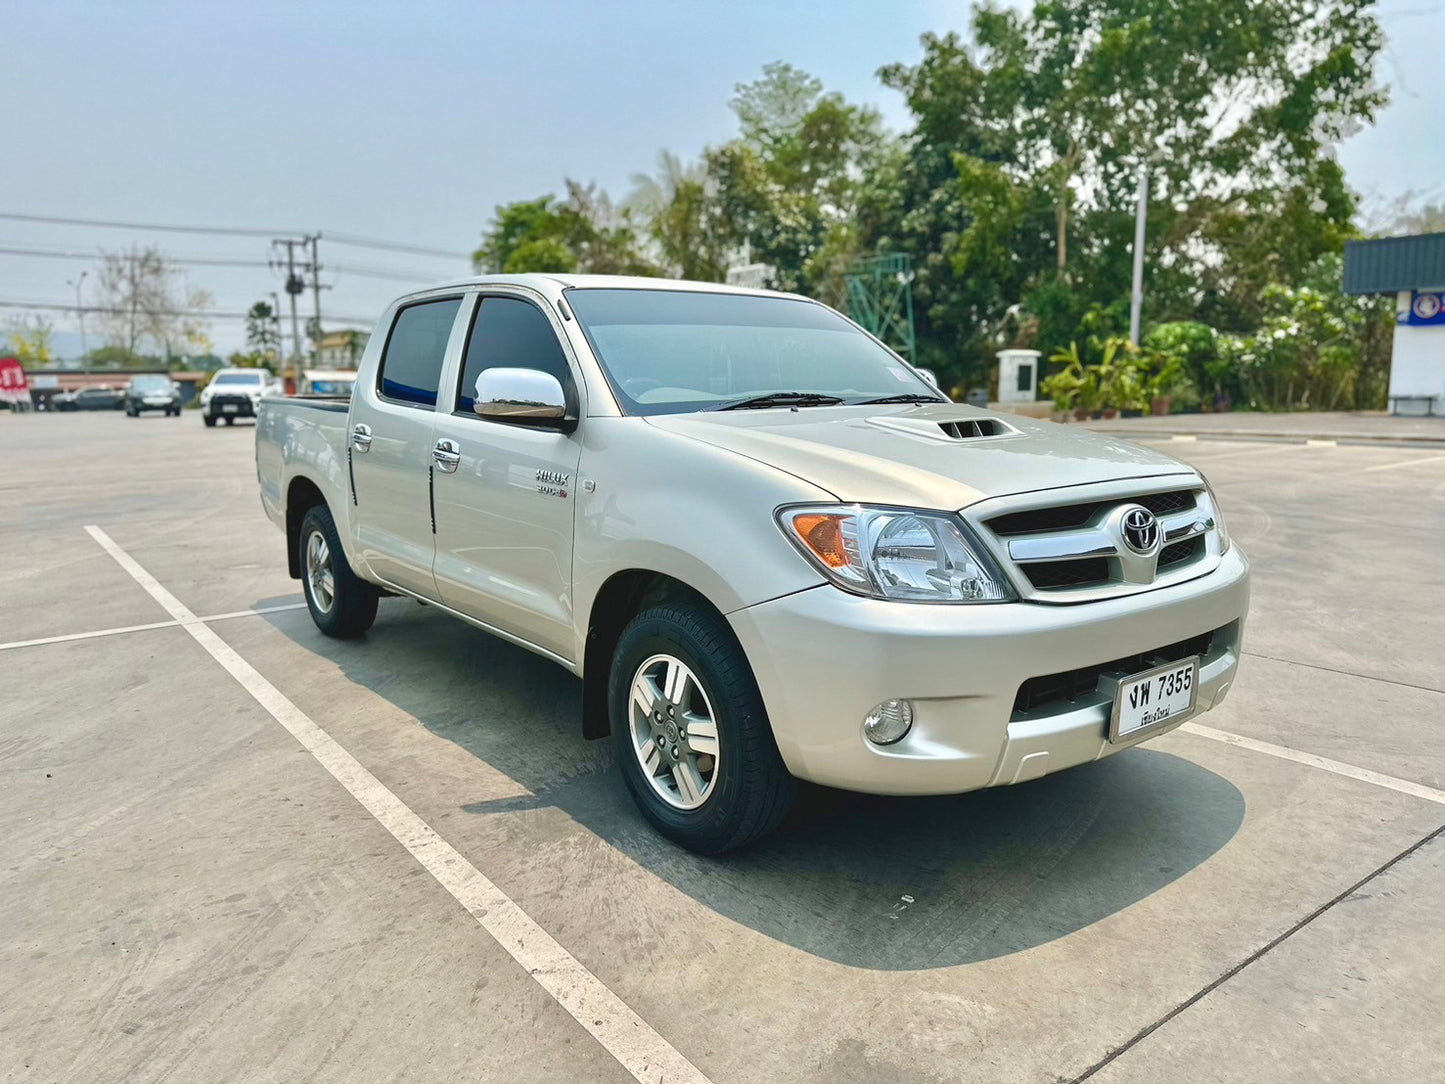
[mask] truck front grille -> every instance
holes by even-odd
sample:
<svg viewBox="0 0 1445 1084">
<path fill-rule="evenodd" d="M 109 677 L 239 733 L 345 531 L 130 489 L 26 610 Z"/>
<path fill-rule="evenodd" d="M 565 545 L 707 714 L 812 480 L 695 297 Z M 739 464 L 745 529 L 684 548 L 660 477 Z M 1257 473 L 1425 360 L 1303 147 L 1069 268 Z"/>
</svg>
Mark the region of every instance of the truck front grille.
<svg viewBox="0 0 1445 1084">
<path fill-rule="evenodd" d="M 1164 479 L 1162 488 L 1152 491 L 1142 484 L 1137 490 L 1116 483 L 1091 487 L 1092 491 L 1070 490 L 1075 496 L 1068 503 L 1043 504 L 1051 495 L 1048 491 L 992 500 L 971 515 L 1005 570 L 1010 571 L 1024 598 L 1034 601 L 1079 602 L 1130 593 L 1204 574 L 1217 565 L 1220 554 L 1215 510 L 1209 492 L 1197 482 L 1185 489 Z M 1124 506 L 1141 506 L 1155 514 L 1161 538 L 1153 555 L 1134 552 L 1124 542 L 1123 522 Z"/>
<path fill-rule="evenodd" d="M 1125 502 L 1114 500 L 1044 507 L 995 517 L 985 522 L 995 534 L 1005 538 L 1038 532 L 1055 531 L 1083 526 L 1098 512 Z M 1159 517 L 1195 507 L 1195 494 L 1188 489 L 1132 497 L 1129 502 L 1141 504 Z"/>
</svg>

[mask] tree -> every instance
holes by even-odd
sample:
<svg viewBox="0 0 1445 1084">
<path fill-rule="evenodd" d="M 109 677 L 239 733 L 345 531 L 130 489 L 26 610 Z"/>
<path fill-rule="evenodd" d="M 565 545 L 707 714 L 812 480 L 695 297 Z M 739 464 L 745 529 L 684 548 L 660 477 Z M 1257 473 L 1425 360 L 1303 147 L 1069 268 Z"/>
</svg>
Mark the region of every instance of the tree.
<svg viewBox="0 0 1445 1084">
<path fill-rule="evenodd" d="M 10 319 L 8 327 L 8 351 L 24 365 L 35 366 L 51 364 L 54 360 L 52 346 L 53 324 L 43 316 L 26 315 Z"/>
<path fill-rule="evenodd" d="M 193 314 L 212 303 L 212 297 L 205 291 L 178 284 L 179 273 L 165 259 L 159 248 L 131 248 L 124 253 L 104 253 L 98 278 L 101 297 L 101 321 L 110 338 L 129 355 L 136 355 L 141 344 L 148 340 L 168 358 L 173 357 L 182 346 L 190 353 L 207 353 L 211 348 L 206 322 Z"/>
<path fill-rule="evenodd" d="M 781 62 L 766 65 L 761 79 L 737 86 L 732 106 L 739 119 L 740 137 L 704 155 L 721 222 L 729 224 L 740 248 L 745 241 L 752 260 L 776 267 L 776 286 L 840 303 L 843 298 L 842 275 L 859 251 L 860 224 L 870 204 L 873 178 L 889 176 L 897 143 L 885 133 L 877 110 L 848 103 L 841 94 L 824 92 L 820 80 Z"/>
<path fill-rule="evenodd" d="M 654 256 L 661 269 L 670 276 L 699 281 L 722 281 L 739 238 L 721 211 L 715 185 L 703 161 L 687 164 L 668 150 L 659 153 L 659 167 L 656 175 L 633 174 L 634 189 L 622 206 L 635 215 L 655 247 Z"/>
<path fill-rule="evenodd" d="M 1150 315 L 1168 320 L 1203 315 L 1237 327 L 1251 327 L 1266 283 L 1296 277 L 1349 233 L 1354 201 L 1328 148 L 1357 124 L 1370 120 L 1385 98 L 1371 80 L 1381 29 L 1363 0 L 1298 5 L 1289 0 L 1041 0 L 1029 10 L 975 8 L 972 48 L 953 35 L 925 37 L 921 63 L 883 68 L 883 81 L 903 93 L 916 118 L 899 196 L 867 244 L 912 252 L 924 355 L 962 349 L 981 361 L 1013 305 L 1024 310 L 1012 330 L 1037 333 L 1039 346 L 1051 352 L 1070 340 L 1067 322 L 1128 297 L 1134 199 L 1141 171 L 1150 189 L 1147 295 Z"/>
<path fill-rule="evenodd" d="M 275 362 L 280 360 L 280 335 L 277 315 L 271 305 L 265 301 L 258 301 L 248 310 L 246 318 L 246 343 L 251 352 L 261 354 Z"/>
<path fill-rule="evenodd" d="M 566 183 L 567 196 L 563 201 L 550 196 L 499 206 L 479 248 L 473 253 L 473 262 L 479 271 L 512 274 L 530 272 L 654 275 L 658 269 L 643 253 L 630 211 L 616 209 L 605 192 L 569 179 Z"/>
</svg>

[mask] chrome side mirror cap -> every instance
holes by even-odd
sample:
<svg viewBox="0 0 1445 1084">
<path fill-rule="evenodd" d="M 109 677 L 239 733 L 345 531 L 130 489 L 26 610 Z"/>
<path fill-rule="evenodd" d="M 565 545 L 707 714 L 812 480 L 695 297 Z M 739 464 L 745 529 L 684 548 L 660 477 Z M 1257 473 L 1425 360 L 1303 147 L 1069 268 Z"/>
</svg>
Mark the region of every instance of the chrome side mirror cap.
<svg viewBox="0 0 1445 1084">
<path fill-rule="evenodd" d="M 560 382 L 552 375 L 538 370 L 519 368 L 493 368 L 485 370 L 478 376 L 475 391 L 474 411 L 481 417 L 497 421 L 536 425 L 546 425 L 563 428 L 569 420 L 566 394 Z"/>
</svg>

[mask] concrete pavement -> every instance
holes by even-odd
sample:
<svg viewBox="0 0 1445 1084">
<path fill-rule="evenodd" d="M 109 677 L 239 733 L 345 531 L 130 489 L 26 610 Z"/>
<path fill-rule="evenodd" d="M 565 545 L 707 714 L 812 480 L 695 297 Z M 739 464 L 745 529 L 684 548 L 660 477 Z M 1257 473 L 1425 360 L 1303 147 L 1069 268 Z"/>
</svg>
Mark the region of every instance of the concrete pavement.
<svg viewBox="0 0 1445 1084">
<path fill-rule="evenodd" d="M 986 1081 L 1442 1078 L 1445 1058 L 1429 1034 L 1445 1008 L 1437 901 L 1445 884 L 1445 804 L 1182 731 L 1112 760 L 1011 788 L 940 800 L 873 799 L 809 787 L 783 831 L 749 853 L 708 861 L 677 850 L 644 827 L 623 791 L 606 746 L 580 738 L 578 683 L 557 667 L 407 600 L 386 600 L 368 638 L 347 644 L 317 634 L 285 572 L 283 539 L 258 509 L 249 426 L 205 431 L 193 416 L 0 416 L 0 643 L 168 621 L 169 615 L 82 530 L 93 522 L 198 616 L 268 609 L 208 626 L 711 1081 Z M 626 1080 L 621 1064 L 188 634 L 175 626 L 0 651 L 0 1080 Z M 1438 543 L 1445 525 L 1445 463 L 1420 450 L 1205 441 L 1167 446 L 1206 470 L 1257 573 L 1242 678 L 1208 726 L 1445 791 L 1445 688 L 1438 661 L 1445 611 Z"/>
</svg>

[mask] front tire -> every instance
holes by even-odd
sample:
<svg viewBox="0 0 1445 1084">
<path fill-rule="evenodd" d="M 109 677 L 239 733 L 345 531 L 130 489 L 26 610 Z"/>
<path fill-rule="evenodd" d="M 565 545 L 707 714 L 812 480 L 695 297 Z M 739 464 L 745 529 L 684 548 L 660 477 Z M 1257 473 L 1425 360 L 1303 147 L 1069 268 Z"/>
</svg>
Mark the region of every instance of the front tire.
<svg viewBox="0 0 1445 1084">
<path fill-rule="evenodd" d="M 700 854 L 718 854 L 744 847 L 774 830 L 790 809 L 797 788 L 778 751 L 757 684 L 743 651 L 724 618 L 703 604 L 683 601 L 660 604 L 640 613 L 625 627 L 613 656 L 609 680 L 609 714 L 616 755 L 627 786 L 646 819 L 663 835 Z"/>
<path fill-rule="evenodd" d="M 379 597 L 377 588 L 354 574 L 347 560 L 331 513 L 325 505 L 316 505 L 306 512 L 298 536 L 299 564 L 306 601 L 315 625 L 326 635 L 346 639 L 361 637 L 375 621 Z"/>
</svg>

